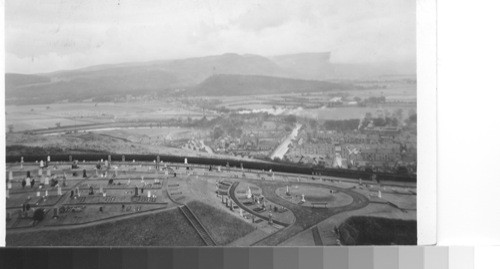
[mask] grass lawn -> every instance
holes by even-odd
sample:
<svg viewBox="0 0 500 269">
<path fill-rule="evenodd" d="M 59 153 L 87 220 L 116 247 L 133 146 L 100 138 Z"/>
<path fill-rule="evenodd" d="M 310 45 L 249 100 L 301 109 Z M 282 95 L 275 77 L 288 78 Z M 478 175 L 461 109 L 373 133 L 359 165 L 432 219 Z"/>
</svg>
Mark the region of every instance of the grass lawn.
<svg viewBox="0 0 500 269">
<path fill-rule="evenodd" d="M 225 245 L 241 237 L 242 237 L 256 229 L 256 228 L 241 219 L 219 209 L 198 201 L 192 201 L 188 203 L 189 207 L 198 218 L 203 225 L 211 234 L 218 245 Z"/>
<path fill-rule="evenodd" d="M 12 234 L 7 233 L 6 238 L 6 245 L 9 246 L 201 246 L 205 245 L 199 236 L 179 210 L 175 209 L 169 211 L 98 225 L 89 227 L 56 231 L 40 231 Z"/>
<path fill-rule="evenodd" d="M 417 225 L 416 221 L 409 220 L 393 219 L 377 217 L 358 216 L 354 216 L 349 218 L 339 226 L 340 234 L 340 239 L 343 245 L 417 245 Z"/>
</svg>

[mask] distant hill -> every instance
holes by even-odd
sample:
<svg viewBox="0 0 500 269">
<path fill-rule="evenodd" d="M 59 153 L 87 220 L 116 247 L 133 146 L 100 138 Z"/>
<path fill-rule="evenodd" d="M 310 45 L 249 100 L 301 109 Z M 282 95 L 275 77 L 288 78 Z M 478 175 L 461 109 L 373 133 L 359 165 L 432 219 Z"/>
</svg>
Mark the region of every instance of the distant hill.
<svg viewBox="0 0 500 269">
<path fill-rule="evenodd" d="M 32 75 L 12 74 L 6 74 L 6 102 L 18 104 L 35 103 L 49 103 L 63 100 L 76 101 L 97 97 L 142 93 L 177 88 L 193 87 L 207 78 L 215 74 L 239 74 L 280 76 L 285 74 L 274 62 L 262 56 L 254 55 L 225 54 L 214 56 L 176 60 L 96 66 L 81 69 Z"/>
<path fill-rule="evenodd" d="M 213 95 L 218 94 L 243 94 L 242 91 L 250 93 L 279 93 L 293 91 L 307 91 L 324 89 L 333 86 L 324 81 L 372 75 L 388 75 L 401 74 L 402 69 L 407 74 L 413 73 L 397 65 L 353 65 L 331 64 L 329 52 L 284 55 L 267 58 L 262 56 L 249 54 L 241 55 L 231 53 L 204 57 L 159 61 L 101 65 L 73 70 L 67 70 L 41 74 L 28 75 L 22 74 L 6 74 L 6 102 L 10 104 L 38 104 L 58 102 L 65 100 L 72 101 L 79 101 L 92 98 L 102 99 L 129 94 L 137 94 L 178 89 L 192 89 L 201 93 Z M 231 90 L 224 82 L 237 87 Z M 227 75 L 242 75 L 240 76 L 225 76 Z"/>
<path fill-rule="evenodd" d="M 287 93 L 300 93 L 309 92 L 328 91 L 336 89 L 343 90 L 352 89 L 353 86 L 322 81 L 304 80 L 276 77 L 253 75 L 232 75 L 224 74 L 222 75 L 215 75 L 207 79 L 189 91 L 190 94 L 193 94 L 205 96 L 223 96 L 246 95 L 274 94 Z"/>
</svg>

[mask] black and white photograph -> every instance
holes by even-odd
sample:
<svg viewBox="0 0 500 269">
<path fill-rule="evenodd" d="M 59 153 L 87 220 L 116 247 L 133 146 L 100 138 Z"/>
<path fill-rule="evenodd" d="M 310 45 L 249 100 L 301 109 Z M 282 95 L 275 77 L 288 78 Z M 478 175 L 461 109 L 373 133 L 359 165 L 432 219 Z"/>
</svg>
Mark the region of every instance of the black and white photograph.
<svg viewBox="0 0 500 269">
<path fill-rule="evenodd" d="M 5 0 L 5 11 L 5 236 L 5 246 L 226 246 L 230 247 L 277 246 L 418 245 L 418 233 L 417 182 L 430 179 L 418 178 L 417 145 L 417 121 L 427 120 L 417 114 L 417 0 L 321 0 L 315 1 L 235 0 L 161 0 L 21 1 Z"/>
</svg>

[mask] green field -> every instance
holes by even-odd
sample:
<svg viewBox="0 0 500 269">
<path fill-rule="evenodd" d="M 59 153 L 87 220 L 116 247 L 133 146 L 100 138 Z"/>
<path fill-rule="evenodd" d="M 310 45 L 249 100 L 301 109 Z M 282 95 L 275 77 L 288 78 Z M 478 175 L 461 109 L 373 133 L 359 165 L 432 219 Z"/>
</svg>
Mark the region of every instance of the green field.
<svg viewBox="0 0 500 269">
<path fill-rule="evenodd" d="M 175 209 L 170 211 L 132 218 L 124 220 L 82 228 L 70 229 L 64 229 L 57 231 L 38 231 L 22 233 L 7 233 L 6 238 L 6 245 L 9 246 L 202 246 L 205 244 L 190 224 L 187 221 L 179 210 Z"/>
<path fill-rule="evenodd" d="M 189 207 L 198 218 L 200 221 L 211 234 L 218 245 L 225 245 L 255 230 L 256 228 L 242 220 L 221 210 L 201 202 L 193 201 L 188 203 Z"/>
</svg>

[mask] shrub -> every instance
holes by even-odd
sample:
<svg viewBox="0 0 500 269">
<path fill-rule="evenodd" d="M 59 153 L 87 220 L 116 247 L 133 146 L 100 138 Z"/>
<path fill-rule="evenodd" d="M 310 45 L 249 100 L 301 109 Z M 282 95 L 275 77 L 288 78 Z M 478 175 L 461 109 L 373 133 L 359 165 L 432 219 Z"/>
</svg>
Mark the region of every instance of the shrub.
<svg viewBox="0 0 500 269">
<path fill-rule="evenodd" d="M 39 208 L 35 210 L 33 216 L 33 220 L 40 222 L 41 221 L 44 219 L 44 210 L 41 208 Z"/>
</svg>

